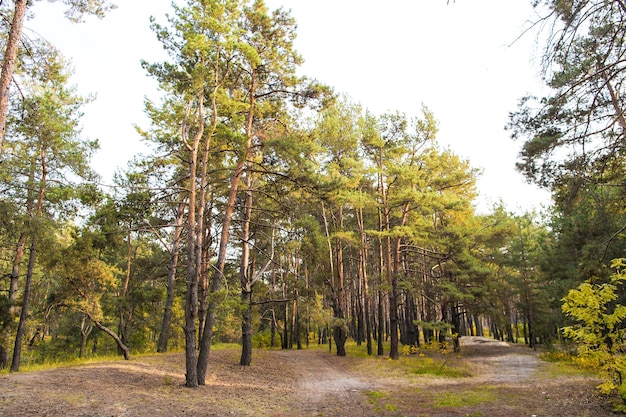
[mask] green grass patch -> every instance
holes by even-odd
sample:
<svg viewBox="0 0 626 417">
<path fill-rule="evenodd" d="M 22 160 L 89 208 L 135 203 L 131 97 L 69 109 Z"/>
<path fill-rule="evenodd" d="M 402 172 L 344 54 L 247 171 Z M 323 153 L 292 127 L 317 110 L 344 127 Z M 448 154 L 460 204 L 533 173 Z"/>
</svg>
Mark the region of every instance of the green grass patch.
<svg viewBox="0 0 626 417">
<path fill-rule="evenodd" d="M 367 393 L 367 397 L 369 398 L 370 403 L 376 402 L 377 400 L 382 399 L 387 397 L 387 394 L 383 392 L 375 391 L 370 391 Z"/>
<path fill-rule="evenodd" d="M 540 355 L 540 358 L 547 363 L 546 369 L 547 377 L 550 378 L 561 376 L 594 376 L 597 370 L 594 364 L 577 357 L 569 353 L 560 351 L 551 351 L 549 352 L 545 352 Z"/>
<path fill-rule="evenodd" d="M 374 412 L 382 412 L 383 410 L 392 411 L 397 411 L 398 407 L 395 405 L 388 402 L 388 394 L 383 392 L 375 391 L 368 391 L 367 395 L 370 404 L 374 406 Z"/>
<path fill-rule="evenodd" d="M 417 357 L 413 358 L 403 358 L 409 372 L 418 375 L 429 375 L 441 377 L 461 378 L 471 376 L 471 374 L 465 369 L 449 365 L 447 360 L 436 359 L 428 357 Z"/>
<path fill-rule="evenodd" d="M 28 362 L 20 364 L 19 372 L 30 372 L 74 366 L 86 364 L 117 361 L 123 359 L 123 357 L 116 355 L 104 355 L 102 356 L 92 356 L 88 358 L 63 359 L 55 360 L 48 360 L 44 363 Z M 9 368 L 0 371 L 0 374 L 9 374 Z"/>
<path fill-rule="evenodd" d="M 433 406 L 437 408 L 448 407 L 456 408 L 457 407 L 469 407 L 476 406 L 480 404 L 496 402 L 498 398 L 494 388 L 488 387 L 480 387 L 475 389 L 470 390 L 447 392 L 439 393 L 433 400 Z"/>
</svg>

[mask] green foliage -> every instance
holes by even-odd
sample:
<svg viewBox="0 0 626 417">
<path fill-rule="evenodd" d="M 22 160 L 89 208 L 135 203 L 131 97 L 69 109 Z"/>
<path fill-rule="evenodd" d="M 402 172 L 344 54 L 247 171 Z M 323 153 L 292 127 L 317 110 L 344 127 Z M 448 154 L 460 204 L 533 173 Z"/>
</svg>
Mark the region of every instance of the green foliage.
<svg viewBox="0 0 626 417">
<path fill-rule="evenodd" d="M 580 357 L 591 362 L 604 376 L 606 380 L 599 388 L 606 393 L 619 388 L 624 384 L 623 377 L 626 371 L 626 359 L 622 354 L 622 347 L 625 331 L 623 323 L 626 318 L 626 306 L 615 302 L 618 297 L 618 292 L 626 280 L 625 259 L 621 258 L 613 260 L 611 267 L 617 270 L 610 278 L 610 282 L 598 283 L 590 281 L 582 283 L 575 289 L 570 290 L 567 296 L 563 298 L 563 312 L 576 320 L 576 324 L 564 328 L 564 335 L 578 343 L 578 353 Z"/>
<path fill-rule="evenodd" d="M 406 363 L 408 372 L 417 375 L 425 375 L 441 377 L 458 378 L 470 376 L 469 372 L 467 370 L 448 365 L 444 359 L 437 359 L 421 355 L 417 355 L 417 357 L 413 357 L 412 360 Z"/>
<path fill-rule="evenodd" d="M 486 403 L 493 403 L 498 401 L 498 395 L 494 387 L 476 387 L 476 388 L 469 390 L 446 392 L 439 393 L 433 401 L 433 406 L 438 408 L 447 407 L 470 407 Z"/>
<path fill-rule="evenodd" d="M 375 406 L 374 411 L 378 412 L 382 412 L 383 410 L 392 411 L 397 411 L 398 407 L 396 405 L 389 403 L 389 396 L 386 392 L 376 391 L 368 391 L 366 394 L 368 398 L 369 403 Z M 382 405 L 382 404 L 384 404 L 384 409 Z"/>
</svg>

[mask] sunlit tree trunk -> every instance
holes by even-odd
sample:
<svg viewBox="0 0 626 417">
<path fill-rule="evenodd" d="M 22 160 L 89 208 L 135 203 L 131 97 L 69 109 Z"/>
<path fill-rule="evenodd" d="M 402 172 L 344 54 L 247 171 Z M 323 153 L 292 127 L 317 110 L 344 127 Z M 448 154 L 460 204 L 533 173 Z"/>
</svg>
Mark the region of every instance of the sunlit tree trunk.
<svg viewBox="0 0 626 417">
<path fill-rule="evenodd" d="M 252 353 L 252 330 L 251 315 L 252 289 L 249 264 L 250 260 L 250 225 L 252 210 L 253 199 L 251 187 L 252 187 L 252 176 L 248 174 L 245 179 L 246 187 L 244 194 L 244 204 L 242 208 L 241 255 L 239 276 L 240 274 L 241 296 L 241 300 L 243 305 L 242 318 L 242 352 L 240 360 L 240 365 L 247 366 L 251 365 Z"/>
<path fill-rule="evenodd" d="M 185 143 L 190 153 L 189 167 L 188 198 L 187 231 L 187 249 L 186 288 L 185 311 L 185 325 L 184 329 L 185 337 L 186 387 L 198 387 L 197 368 L 198 359 L 196 347 L 196 323 L 198 311 L 198 270 L 196 256 L 196 240 L 197 226 L 196 221 L 197 197 L 197 160 L 200 141 L 202 137 L 204 127 L 203 112 L 204 95 L 201 91 L 196 98 L 197 114 L 196 132 L 191 143 Z M 187 138 L 187 130 L 182 136 Z M 183 129 L 189 129 L 188 125 Z"/>
</svg>

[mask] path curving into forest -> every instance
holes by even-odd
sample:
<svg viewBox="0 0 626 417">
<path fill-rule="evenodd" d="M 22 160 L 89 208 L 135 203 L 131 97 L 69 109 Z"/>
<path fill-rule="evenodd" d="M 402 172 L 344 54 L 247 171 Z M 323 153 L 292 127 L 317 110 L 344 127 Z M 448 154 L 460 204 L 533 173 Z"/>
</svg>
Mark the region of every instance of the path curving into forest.
<svg viewBox="0 0 626 417">
<path fill-rule="evenodd" d="M 539 368 L 541 363 L 538 354 L 529 348 L 512 345 L 508 343 L 484 337 L 474 337 L 466 336 L 461 338 L 462 351 L 468 362 L 474 367 L 475 373 L 473 380 L 477 383 L 502 383 L 517 384 L 527 382 Z"/>
<path fill-rule="evenodd" d="M 295 389 L 302 394 L 302 411 L 306 413 L 315 412 L 323 413 L 337 411 L 337 406 L 341 404 L 341 408 L 348 410 L 352 408 L 361 408 L 367 401 L 364 393 L 372 388 L 372 384 L 352 374 L 343 367 L 338 367 L 336 363 L 332 362 L 329 354 L 315 350 L 302 350 L 298 351 L 280 351 L 274 353 L 290 367 L 296 378 Z"/>
<path fill-rule="evenodd" d="M 395 392 L 404 388 L 415 388 L 430 389 L 436 387 L 437 390 L 456 389 L 463 385 L 489 384 L 515 386 L 527 384 L 541 365 L 538 354 L 530 349 L 483 337 L 462 337 L 463 358 L 472 370 L 472 376 L 467 378 L 441 378 L 425 377 L 409 383 L 405 380 L 382 377 L 361 377 L 352 371 L 347 363 L 352 358 L 341 358 L 319 350 L 283 351 L 274 351 L 269 353 L 290 368 L 295 378 L 293 387 L 301 400 L 301 415 L 345 415 L 347 411 L 354 415 L 381 415 L 381 411 L 373 412 L 367 393 L 372 391 L 387 392 Z"/>
<path fill-rule="evenodd" d="M 606 410 L 606 401 L 594 394 L 598 380 L 580 375 L 555 375 L 548 372 L 549 364 L 539 360 L 537 353 L 529 349 L 487 339 L 463 337 L 462 341 L 462 356 L 451 355 L 448 360 L 470 368 L 472 376 L 460 378 L 447 378 L 406 374 L 399 367 L 387 366 L 386 358 L 339 357 L 320 349 L 275 351 L 254 350 L 252 366 L 242 367 L 238 365 L 240 353 L 236 348 L 212 351 L 206 385 L 195 389 L 184 388 L 184 354 L 176 353 L 136 357 L 128 361 L 96 362 L 83 365 L 5 375 L 0 375 L 0 417 L 54 416 L 153 417 L 189 416 L 206 417 L 296 417 L 331 416 L 370 417 L 425 416 L 442 417 L 475 415 L 505 417 L 537 415 L 543 417 L 574 415 L 581 417 L 596 417 L 613 415 Z M 473 399 L 472 392 L 487 394 L 487 400 L 470 405 L 437 406 L 436 399 L 449 396 Z"/>
</svg>

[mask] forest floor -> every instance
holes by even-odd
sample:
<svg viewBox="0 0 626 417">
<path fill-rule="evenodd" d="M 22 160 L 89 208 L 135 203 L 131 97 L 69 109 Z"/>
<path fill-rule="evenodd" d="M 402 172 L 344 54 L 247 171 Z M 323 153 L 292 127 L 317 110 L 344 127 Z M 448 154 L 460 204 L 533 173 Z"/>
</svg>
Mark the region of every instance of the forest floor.
<svg viewBox="0 0 626 417">
<path fill-rule="evenodd" d="M 462 355 L 434 351 L 404 356 L 399 361 L 358 356 L 338 357 L 318 348 L 297 351 L 254 350 L 252 367 L 238 366 L 239 352 L 235 349 L 212 350 L 206 385 L 193 390 L 184 387 L 184 355 L 180 353 L 136 357 L 128 361 L 101 362 L 39 371 L 14 373 L 0 376 L 0 416 L 105 416 L 109 417 L 222 416 L 382 416 L 452 416 L 489 417 L 612 416 L 607 398 L 599 396 L 594 388 L 599 382 L 590 375 L 540 360 L 537 353 L 529 349 L 487 339 L 463 337 Z M 457 372 L 456 376 L 435 376 L 418 372 L 420 361 L 435 363 L 440 370 L 445 368 Z"/>
</svg>

